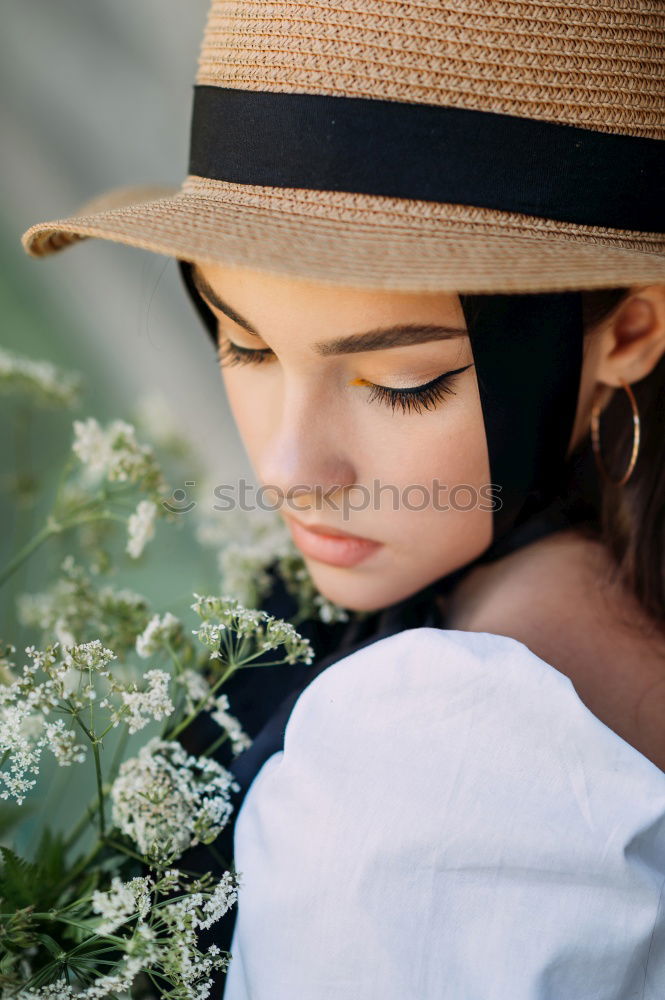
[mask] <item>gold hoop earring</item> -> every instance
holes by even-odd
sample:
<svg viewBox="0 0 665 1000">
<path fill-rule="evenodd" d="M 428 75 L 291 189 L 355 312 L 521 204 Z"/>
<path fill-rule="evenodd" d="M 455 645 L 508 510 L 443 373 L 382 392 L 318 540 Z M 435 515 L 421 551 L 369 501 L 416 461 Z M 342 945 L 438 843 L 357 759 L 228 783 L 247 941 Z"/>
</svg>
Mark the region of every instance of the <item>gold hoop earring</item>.
<svg viewBox="0 0 665 1000">
<path fill-rule="evenodd" d="M 637 459 L 640 441 L 640 417 L 635 397 L 629 385 L 619 378 L 622 387 L 627 393 L 630 401 L 633 414 L 633 443 L 631 456 L 627 470 L 621 478 L 616 480 L 609 475 L 601 457 L 600 448 L 599 422 L 600 418 L 600 403 L 596 402 L 592 408 L 591 417 L 591 434 L 594 453 L 597 465 L 606 480 L 617 486 L 622 486 L 628 481 L 634 469 Z"/>
</svg>

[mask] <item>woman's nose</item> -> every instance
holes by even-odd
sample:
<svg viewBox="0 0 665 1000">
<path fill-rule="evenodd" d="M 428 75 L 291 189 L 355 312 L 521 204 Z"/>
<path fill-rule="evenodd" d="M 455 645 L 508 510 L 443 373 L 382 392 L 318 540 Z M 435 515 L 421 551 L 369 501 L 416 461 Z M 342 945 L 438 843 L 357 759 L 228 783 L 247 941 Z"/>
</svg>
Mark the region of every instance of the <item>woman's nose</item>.
<svg viewBox="0 0 665 1000">
<path fill-rule="evenodd" d="M 278 498 L 292 498 L 293 504 L 298 506 L 297 499 L 305 500 L 316 494 L 329 494 L 337 488 L 347 487 L 356 483 L 357 473 L 349 452 L 350 439 L 342 433 L 333 410 L 325 410 L 314 401 L 286 407 L 265 441 L 257 472 L 264 487 L 274 489 Z"/>
</svg>

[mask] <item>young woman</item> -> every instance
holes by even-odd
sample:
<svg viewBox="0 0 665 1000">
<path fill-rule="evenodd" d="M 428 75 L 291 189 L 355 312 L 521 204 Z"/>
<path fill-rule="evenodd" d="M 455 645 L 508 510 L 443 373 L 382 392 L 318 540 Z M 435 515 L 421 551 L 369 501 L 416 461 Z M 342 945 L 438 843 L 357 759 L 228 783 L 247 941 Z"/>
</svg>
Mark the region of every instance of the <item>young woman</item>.
<svg viewBox="0 0 665 1000">
<path fill-rule="evenodd" d="M 232 765 L 243 791 L 232 836 L 241 889 L 224 1000 L 504 998 L 656 998 L 665 994 L 665 483 L 662 434 L 665 423 L 665 89 L 662 82 L 665 12 L 655 3 L 506 2 L 297 4 L 230 3 L 213 0 L 203 45 L 195 95 L 189 175 L 181 190 L 155 197 L 124 191 L 70 219 L 31 227 L 24 244 L 36 256 L 92 235 L 172 254 L 214 341 L 233 412 L 265 496 L 275 498 L 320 592 L 358 614 L 348 627 L 315 625 L 319 660 L 298 674 L 254 673 L 228 694 L 255 742 Z"/>
</svg>

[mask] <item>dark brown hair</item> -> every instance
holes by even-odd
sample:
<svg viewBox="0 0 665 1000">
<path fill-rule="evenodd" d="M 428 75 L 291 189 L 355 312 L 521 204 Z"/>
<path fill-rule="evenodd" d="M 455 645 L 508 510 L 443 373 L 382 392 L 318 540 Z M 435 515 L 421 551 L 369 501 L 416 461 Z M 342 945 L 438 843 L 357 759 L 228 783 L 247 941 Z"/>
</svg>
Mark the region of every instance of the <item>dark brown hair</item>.
<svg viewBox="0 0 665 1000">
<path fill-rule="evenodd" d="M 601 479 L 600 536 L 613 557 L 622 579 L 654 621 L 657 628 L 665 632 L 665 427 L 665 355 L 648 375 L 631 385 L 640 415 L 640 445 L 637 461 L 629 480 L 622 486 L 616 486 Z M 604 464 L 614 478 L 619 478 L 627 468 L 633 444 L 633 425 L 630 401 L 623 389 L 617 389 L 601 414 L 601 447 Z M 592 334 L 599 324 L 610 317 L 629 292 L 627 287 L 582 292 L 583 318 L 586 335 Z"/>
</svg>

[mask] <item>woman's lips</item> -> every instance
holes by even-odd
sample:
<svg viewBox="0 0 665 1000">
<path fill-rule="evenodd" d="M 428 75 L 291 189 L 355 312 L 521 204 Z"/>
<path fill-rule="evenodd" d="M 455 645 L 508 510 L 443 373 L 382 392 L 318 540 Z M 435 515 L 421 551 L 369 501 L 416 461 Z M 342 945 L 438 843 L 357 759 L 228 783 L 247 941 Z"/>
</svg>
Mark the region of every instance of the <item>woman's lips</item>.
<svg viewBox="0 0 665 1000">
<path fill-rule="evenodd" d="M 365 559 L 381 547 L 381 543 L 317 525 L 308 528 L 291 516 L 287 516 L 287 521 L 294 543 L 304 555 L 322 562 L 341 567 L 351 567 Z"/>
</svg>

